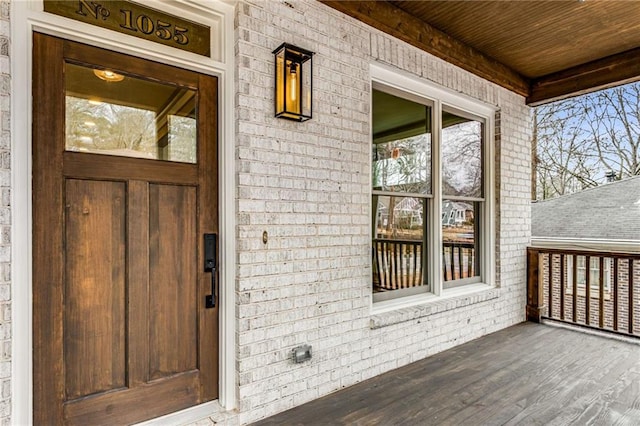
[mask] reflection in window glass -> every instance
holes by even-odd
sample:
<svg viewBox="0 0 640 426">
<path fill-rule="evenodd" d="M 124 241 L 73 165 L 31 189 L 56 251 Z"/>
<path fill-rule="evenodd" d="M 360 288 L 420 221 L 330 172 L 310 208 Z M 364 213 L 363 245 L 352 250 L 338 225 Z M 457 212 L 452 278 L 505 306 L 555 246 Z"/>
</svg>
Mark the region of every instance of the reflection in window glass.
<svg viewBox="0 0 640 426">
<path fill-rule="evenodd" d="M 374 219 L 373 261 L 373 286 L 374 292 L 379 292 L 414 287 L 425 286 L 426 254 L 424 228 L 426 219 L 425 208 L 426 200 L 421 198 L 377 196 L 373 195 Z"/>
<path fill-rule="evenodd" d="M 102 71 L 73 64 L 65 64 L 66 88 L 66 150 L 72 151 L 191 163 L 197 162 L 197 125 L 195 117 L 196 107 L 196 91 Z M 117 77 L 105 79 L 104 74 Z"/>
<path fill-rule="evenodd" d="M 474 277 L 480 278 L 478 249 L 479 245 L 479 215 L 480 203 L 454 200 L 443 200 L 442 228 L 443 242 L 443 277 L 444 281 L 464 280 L 463 283 Z M 453 286 L 445 283 L 445 288 Z"/>
<path fill-rule="evenodd" d="M 197 136 L 196 119 L 189 117 L 184 117 L 176 115 L 172 115 L 168 117 L 169 137 L 166 156 L 164 158 L 172 159 L 172 161 L 176 161 L 196 163 L 196 153 L 193 144 L 196 140 Z"/>
<path fill-rule="evenodd" d="M 404 99 L 374 89 L 373 94 L 373 105 L 372 186 L 374 190 L 399 192 L 419 194 L 431 194 L 431 126 L 430 121 L 431 107 Z"/>
<path fill-rule="evenodd" d="M 464 118 L 443 110 L 442 149 L 442 166 L 443 194 L 451 196 L 482 197 L 482 144 L 483 126 L 481 122 Z"/>
<path fill-rule="evenodd" d="M 425 221 L 424 204 L 423 199 L 412 197 L 402 197 L 374 196 L 374 200 L 377 200 L 375 224 L 375 238 L 382 239 L 414 240 L 422 242 L 423 236 L 423 226 Z"/>
<path fill-rule="evenodd" d="M 430 148 L 431 144 L 429 135 L 424 134 L 419 136 L 374 145 L 373 160 L 373 187 L 379 190 L 409 193 L 430 193 L 429 165 L 430 161 Z"/>
</svg>

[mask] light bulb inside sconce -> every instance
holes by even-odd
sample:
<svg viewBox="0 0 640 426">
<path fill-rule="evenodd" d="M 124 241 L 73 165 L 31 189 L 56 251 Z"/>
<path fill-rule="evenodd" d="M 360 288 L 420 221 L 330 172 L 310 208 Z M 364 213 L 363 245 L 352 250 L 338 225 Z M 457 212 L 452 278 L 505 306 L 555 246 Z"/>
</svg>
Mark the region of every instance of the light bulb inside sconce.
<svg viewBox="0 0 640 426">
<path fill-rule="evenodd" d="M 290 67 L 291 90 L 290 91 L 291 101 L 296 101 L 297 97 L 297 64 L 293 63 L 292 63 Z"/>
<path fill-rule="evenodd" d="M 93 71 L 96 76 L 102 80 L 109 82 L 119 82 L 123 80 L 124 80 L 124 76 L 122 75 L 109 70 L 102 70 L 94 69 Z"/>
</svg>

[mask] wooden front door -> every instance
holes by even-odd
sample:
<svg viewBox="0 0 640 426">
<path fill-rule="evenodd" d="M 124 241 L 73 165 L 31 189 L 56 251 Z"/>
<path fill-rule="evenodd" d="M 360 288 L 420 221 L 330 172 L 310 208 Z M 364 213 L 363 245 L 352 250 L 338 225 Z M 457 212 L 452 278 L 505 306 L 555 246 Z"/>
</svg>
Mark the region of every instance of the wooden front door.
<svg viewBox="0 0 640 426">
<path fill-rule="evenodd" d="M 217 398 L 218 386 L 218 306 L 206 308 L 205 299 L 211 292 L 214 261 L 205 265 L 205 247 L 205 235 L 218 233 L 217 194 L 217 78 L 35 33 L 34 37 L 33 96 L 33 278 L 34 424 L 127 424 L 152 418 Z"/>
</svg>

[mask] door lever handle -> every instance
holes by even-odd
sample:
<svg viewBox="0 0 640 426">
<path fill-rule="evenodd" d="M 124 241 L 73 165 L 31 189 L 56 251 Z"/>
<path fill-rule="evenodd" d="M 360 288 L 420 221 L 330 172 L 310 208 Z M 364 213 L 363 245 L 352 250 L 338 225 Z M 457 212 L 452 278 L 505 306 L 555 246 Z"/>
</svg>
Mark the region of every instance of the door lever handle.
<svg viewBox="0 0 640 426">
<path fill-rule="evenodd" d="M 216 277 L 217 255 L 217 235 L 212 233 L 204 234 L 204 272 L 211 272 L 211 294 L 205 297 L 205 306 L 207 309 L 216 307 Z"/>
</svg>

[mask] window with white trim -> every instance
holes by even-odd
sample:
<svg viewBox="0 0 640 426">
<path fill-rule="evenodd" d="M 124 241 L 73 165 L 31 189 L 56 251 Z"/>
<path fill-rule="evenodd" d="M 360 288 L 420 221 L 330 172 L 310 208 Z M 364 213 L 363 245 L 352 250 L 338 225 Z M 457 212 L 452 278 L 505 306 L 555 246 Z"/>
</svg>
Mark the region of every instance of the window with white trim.
<svg viewBox="0 0 640 426">
<path fill-rule="evenodd" d="M 423 293 L 443 294 L 448 289 L 481 282 L 491 285 L 492 255 L 492 223 L 486 188 L 490 187 L 487 158 L 493 114 L 487 107 L 474 109 L 472 104 L 456 105 L 456 96 L 447 92 L 444 100 L 441 89 L 431 91 L 428 86 L 406 90 L 388 82 L 374 81 L 372 95 L 372 167 L 371 172 L 372 216 L 372 284 L 374 302 Z"/>
<path fill-rule="evenodd" d="M 577 287 L 581 293 L 585 290 L 587 277 L 586 256 L 573 256 L 570 255 L 566 257 L 566 264 L 567 278 L 566 283 L 567 293 L 573 292 L 574 261 L 574 257 L 577 259 L 576 269 Z M 599 297 L 600 279 L 600 257 L 590 257 L 589 277 L 590 291 L 590 296 L 595 298 Z M 609 293 L 611 286 L 611 282 L 612 274 L 611 270 L 612 258 L 603 258 L 603 275 L 604 291 Z"/>
</svg>

